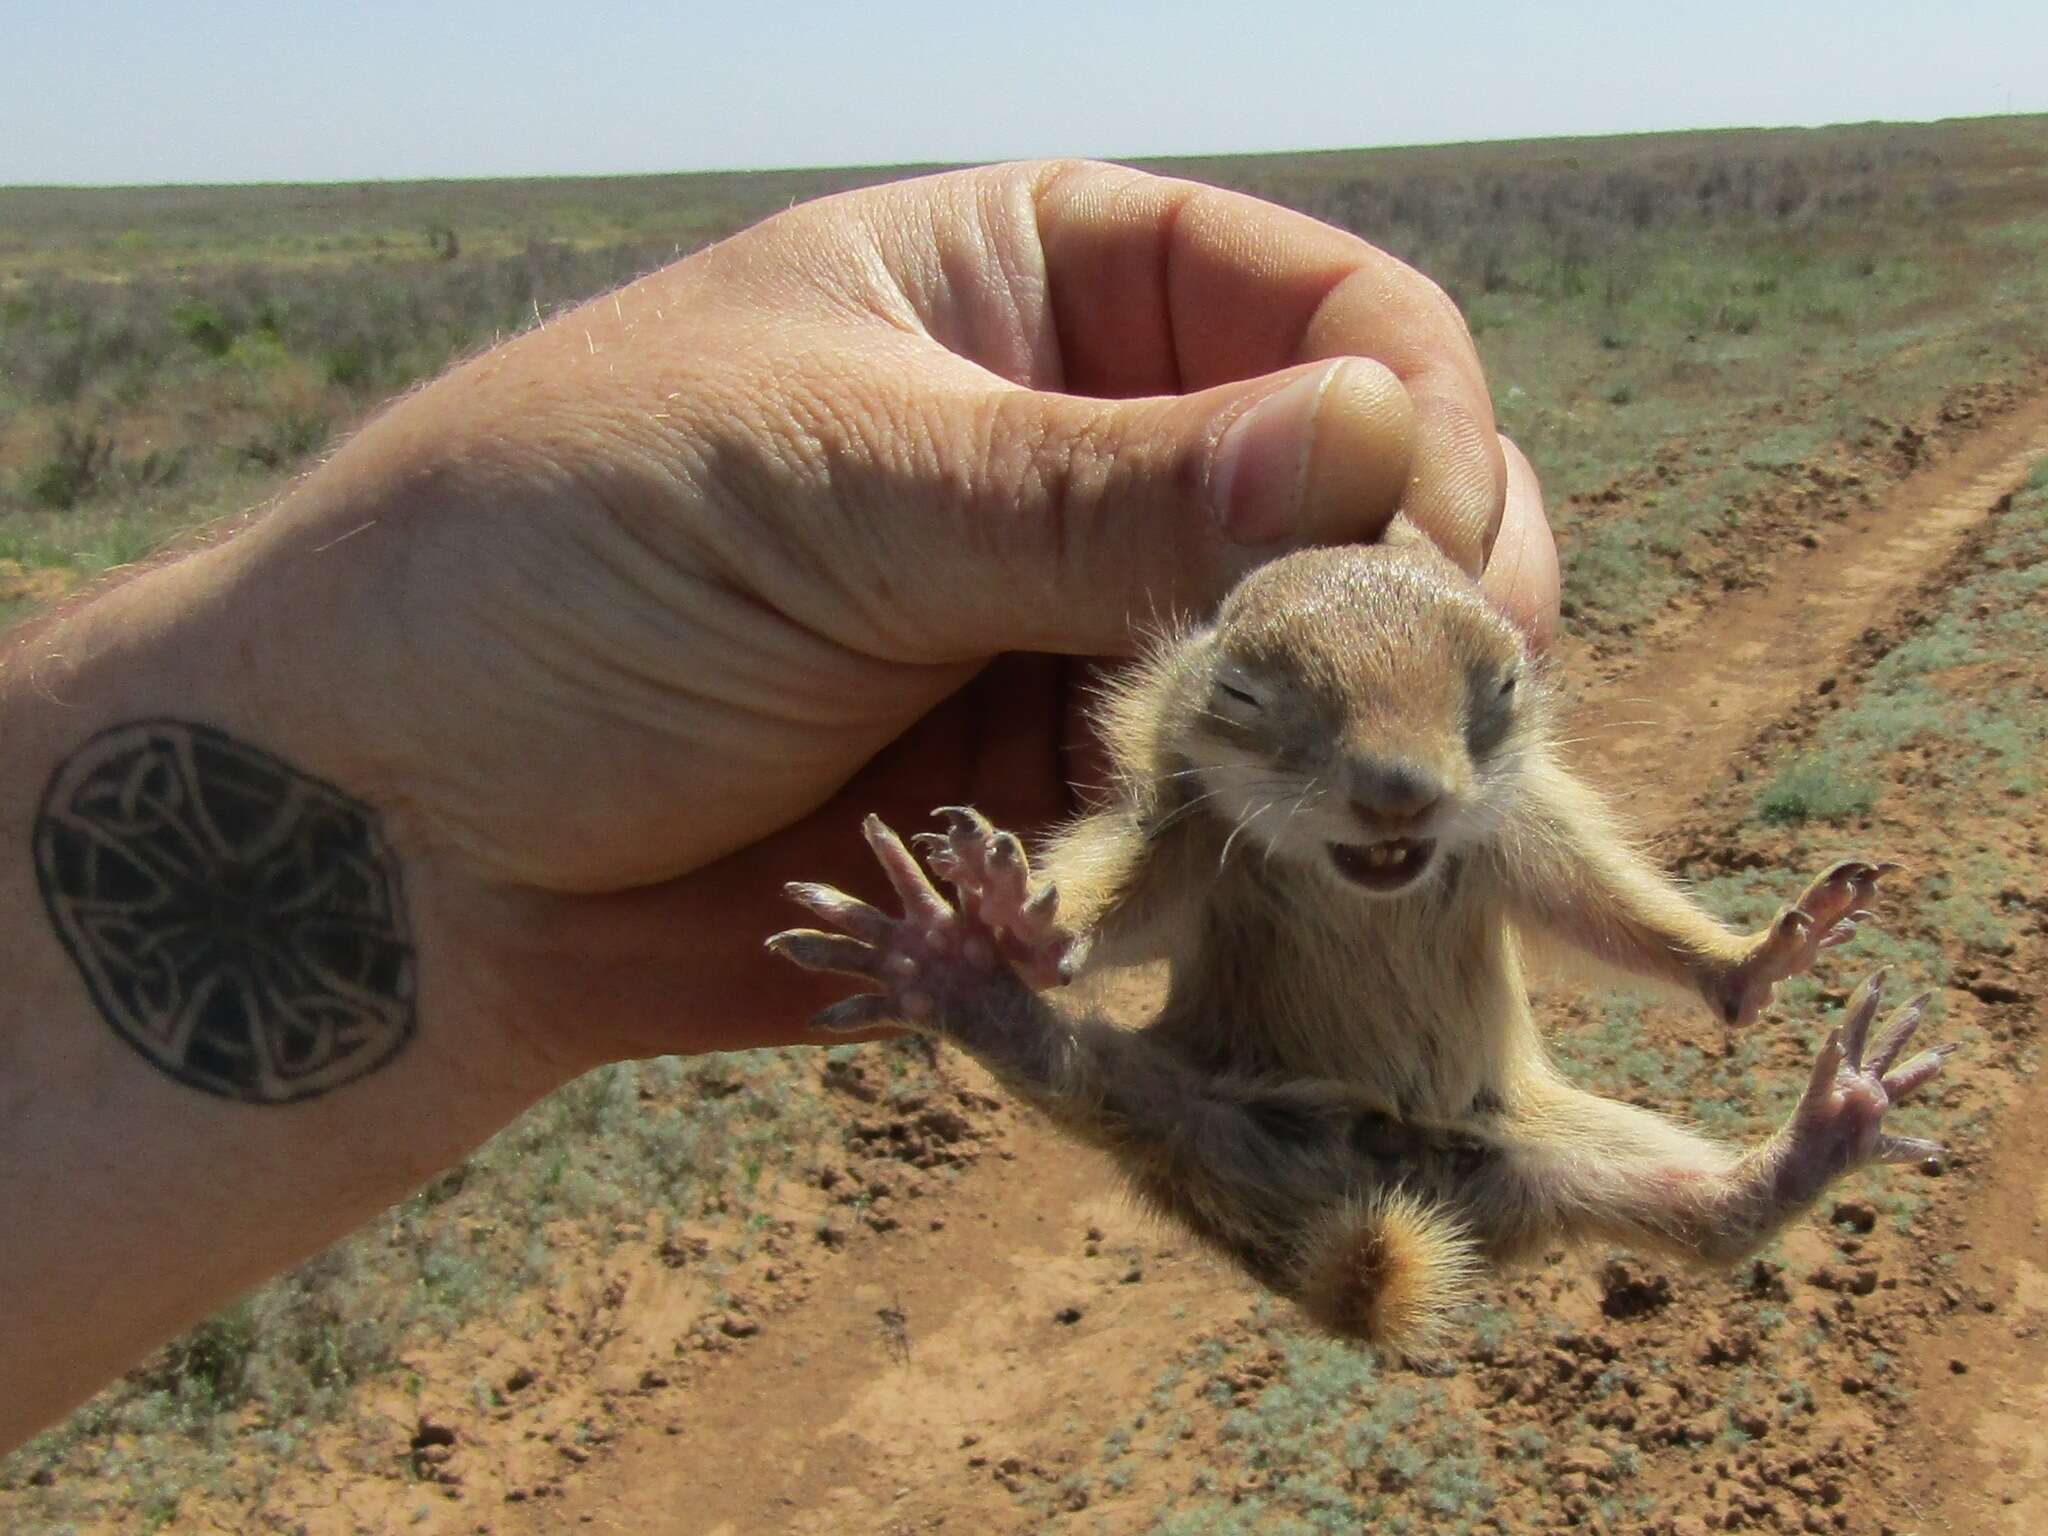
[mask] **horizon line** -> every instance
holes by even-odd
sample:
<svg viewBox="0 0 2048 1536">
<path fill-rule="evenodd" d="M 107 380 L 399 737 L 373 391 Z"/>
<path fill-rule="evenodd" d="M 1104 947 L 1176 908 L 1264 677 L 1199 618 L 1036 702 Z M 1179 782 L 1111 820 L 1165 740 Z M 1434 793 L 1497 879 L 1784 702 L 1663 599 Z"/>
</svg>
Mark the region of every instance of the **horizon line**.
<svg viewBox="0 0 2048 1536">
<path fill-rule="evenodd" d="M 1921 127 L 2048 118 L 2048 111 L 2001 111 L 1922 118 L 1848 119 L 1823 123 L 1740 123 L 1573 134 L 1232 150 L 1201 149 L 1160 152 L 823 163 L 627 170 L 408 176 L 396 175 L 287 180 L 268 178 L 214 181 L 65 181 L 0 183 L 0 192 L 91 192 L 388 186 L 393 187 L 530 182 L 643 180 L 727 176 L 817 175 L 844 172 L 929 172 L 1031 159 L 1094 159 L 1136 165 L 1196 160 L 1235 160 L 1553 144 L 1590 143 L 1742 133 L 1814 133 L 1858 128 Z"/>
</svg>

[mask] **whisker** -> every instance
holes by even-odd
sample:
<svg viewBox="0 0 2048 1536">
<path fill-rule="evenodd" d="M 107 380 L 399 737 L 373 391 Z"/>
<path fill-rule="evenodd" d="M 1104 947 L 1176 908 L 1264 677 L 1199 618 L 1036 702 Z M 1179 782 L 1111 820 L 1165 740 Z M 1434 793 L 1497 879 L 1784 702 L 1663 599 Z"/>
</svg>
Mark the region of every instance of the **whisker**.
<svg viewBox="0 0 2048 1536">
<path fill-rule="evenodd" d="M 1218 869 L 1219 873 L 1224 869 L 1233 846 L 1238 836 L 1248 828 L 1257 818 L 1277 803 L 1277 797 L 1267 801 L 1240 819 L 1227 838 L 1218 858 Z"/>
<path fill-rule="evenodd" d="M 1304 805 L 1315 792 L 1322 775 L 1311 777 L 1309 782 L 1293 800 L 1283 818 L 1282 825 L 1278 833 L 1267 841 L 1261 865 L 1262 870 L 1269 868 L 1271 859 L 1280 838 L 1284 837 L 1293 819 L 1302 809 Z"/>
<path fill-rule="evenodd" d="M 1222 795 L 1222 788 L 1216 788 L 1194 797 L 1178 805 L 1149 830 L 1155 835 L 1190 815 L 1205 803 Z"/>
</svg>

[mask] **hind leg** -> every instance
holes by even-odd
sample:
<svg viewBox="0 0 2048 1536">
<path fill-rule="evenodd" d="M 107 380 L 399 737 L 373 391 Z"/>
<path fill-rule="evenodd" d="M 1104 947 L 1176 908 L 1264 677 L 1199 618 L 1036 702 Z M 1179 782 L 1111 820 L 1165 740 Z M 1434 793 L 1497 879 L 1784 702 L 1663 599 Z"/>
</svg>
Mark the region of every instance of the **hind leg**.
<svg viewBox="0 0 2048 1536">
<path fill-rule="evenodd" d="M 1537 1229 L 1643 1244 L 1707 1262 L 1732 1262 L 1750 1254 L 1844 1174 L 1872 1162 L 1917 1161 L 1939 1154 L 1938 1145 L 1888 1131 L 1885 1113 L 1937 1075 L 1948 1052 L 1940 1047 L 1899 1062 L 1920 1021 L 1927 998 L 1919 997 L 1894 1012 L 1873 1047 L 1870 1033 L 1881 1003 L 1881 974 L 1866 981 L 1850 999 L 1844 1023 L 1819 1051 L 1801 1101 L 1782 1130 L 1746 1154 L 1700 1138 L 1649 1112 L 1587 1094 L 1551 1078 L 1528 1086 L 1505 1131 L 1509 1144 L 1492 1197 L 1494 1207 Z"/>
</svg>

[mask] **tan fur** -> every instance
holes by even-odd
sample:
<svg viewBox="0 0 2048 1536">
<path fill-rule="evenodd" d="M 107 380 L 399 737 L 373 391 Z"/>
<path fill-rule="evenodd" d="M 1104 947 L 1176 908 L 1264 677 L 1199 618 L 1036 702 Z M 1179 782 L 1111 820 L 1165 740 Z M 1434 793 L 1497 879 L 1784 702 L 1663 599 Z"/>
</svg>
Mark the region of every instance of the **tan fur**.
<svg viewBox="0 0 2048 1536">
<path fill-rule="evenodd" d="M 1337 1210 L 1315 1224 L 1307 1236 L 1295 1287 L 1304 1313 L 1330 1333 L 1367 1342 L 1423 1350 L 1435 1344 L 1444 1330 L 1448 1309 L 1470 1296 L 1479 1261 L 1469 1238 L 1443 1210 L 1397 1192 Z"/>
<path fill-rule="evenodd" d="M 1754 1245 L 1781 1214 L 1730 1212 L 1728 1177 L 1737 1156 L 1655 1116 L 1573 1090 L 1550 1065 L 1527 1004 L 1518 933 L 1549 934 L 1635 973 L 1710 989 L 1756 940 L 1729 934 L 1631 846 L 1598 798 L 1557 761 L 1551 699 L 1516 636 L 1463 577 L 1405 528 L 1389 546 L 1293 554 L 1256 572 L 1226 601 L 1213 627 L 1172 636 L 1108 694 L 1100 719 L 1116 768 L 1107 803 L 1053 839 L 1039 857 L 1096 967 L 1164 956 L 1172 962 L 1168 1000 L 1139 1043 L 1088 1020 L 1064 1033 L 1048 1058 L 986 1053 L 1016 1088 L 1122 1158 L 1141 1192 L 1338 1334 L 1409 1348 L 1426 1341 L 1469 1286 L 1475 1255 L 1505 1258 L 1565 1235 L 1621 1238 L 1704 1259 Z M 1329 848 L 1409 815 L 1394 772 L 1442 789 L 1436 862 L 1413 889 L 1385 897 L 1348 885 Z M 1358 809 L 1385 783 L 1388 811 Z"/>
</svg>

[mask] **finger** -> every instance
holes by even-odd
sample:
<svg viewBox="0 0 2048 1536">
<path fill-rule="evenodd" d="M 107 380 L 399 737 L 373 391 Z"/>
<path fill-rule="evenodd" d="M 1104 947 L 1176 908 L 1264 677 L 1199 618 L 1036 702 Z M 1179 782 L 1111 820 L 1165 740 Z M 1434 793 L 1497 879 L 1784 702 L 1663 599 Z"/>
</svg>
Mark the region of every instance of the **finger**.
<svg viewBox="0 0 2048 1536">
<path fill-rule="evenodd" d="M 1439 383 L 1406 382 L 1414 401 L 1417 425 L 1410 479 L 1403 496 L 1402 511 L 1470 575 L 1480 577 L 1494 547 L 1503 518 L 1507 480 L 1505 456 L 1489 410 L 1476 415 L 1461 397 Z"/>
<path fill-rule="evenodd" d="M 1870 1061 L 1869 1072 L 1882 1078 L 1916 1032 L 1932 996 L 1932 992 L 1920 994 L 1901 1007 L 1890 1019 Z"/>
<path fill-rule="evenodd" d="M 1848 1002 L 1845 1021 L 1841 1031 L 1844 1058 L 1852 1071 L 1862 1071 L 1864 1051 L 1870 1025 L 1881 1005 L 1883 988 L 1887 972 L 1881 968 L 1859 985 Z"/>
<path fill-rule="evenodd" d="M 1843 1057 L 1842 1037 L 1840 1030 L 1831 1031 L 1815 1060 L 1805 1097 L 1810 1100 L 1820 1098 L 1832 1091 Z"/>
<path fill-rule="evenodd" d="M 863 833 L 898 897 L 903 903 L 906 916 L 928 924 L 937 923 L 950 915 L 950 908 L 931 885 L 913 857 L 893 831 L 876 816 L 870 815 L 863 820 Z"/>
<path fill-rule="evenodd" d="M 1951 1044 L 1923 1052 L 1883 1078 L 1883 1086 L 1889 1099 L 1895 1104 L 1902 1101 L 1939 1075 L 1945 1061 L 1954 1048 Z"/>
<path fill-rule="evenodd" d="M 988 874 L 988 855 L 996 833 L 993 824 L 972 806 L 949 805 L 936 808 L 932 813 L 946 825 L 945 840 L 952 855 L 977 882 L 985 881 Z"/>
<path fill-rule="evenodd" d="M 1064 389 L 1115 397 L 1197 390 L 1340 354 L 1375 357 L 1407 379 L 1456 381 L 1470 413 L 1491 420 L 1483 369 L 1461 316 L 1440 288 L 1416 270 L 1359 237 L 1308 216 L 1240 193 L 1110 165 L 1067 162 L 1021 168 L 1034 179 L 1033 206 L 1060 346 Z"/>
<path fill-rule="evenodd" d="M 871 946 L 841 935 L 828 934 L 814 930 L 789 930 L 771 936 L 765 943 L 768 950 L 809 970 L 830 972 L 871 979 L 881 975 L 881 954 Z"/>
<path fill-rule="evenodd" d="M 853 937 L 869 944 L 881 944 L 886 940 L 892 925 L 887 916 L 867 903 L 829 886 L 806 882 L 792 882 L 785 885 L 785 894 L 820 918 Z"/>
<path fill-rule="evenodd" d="M 1476 577 L 1499 524 L 1506 470 L 1482 366 L 1462 317 L 1440 287 L 1412 268 L 1346 231 L 1241 194 L 1097 164 L 1040 167 L 1036 211 L 1068 390 L 1116 396 L 1199 389 L 1341 355 L 1370 358 L 1389 368 L 1414 399 L 1421 444 L 1405 500 L 1415 519 Z"/>
<path fill-rule="evenodd" d="M 980 446 L 967 465 L 959 544 L 1003 569 L 1000 592 L 966 581 L 952 623 L 988 649 L 1117 654 L 1133 650 L 1134 630 L 1209 610 L 1244 572 L 1286 548 L 1377 538 L 1400 507 L 1409 482 L 1415 426 L 1413 405 L 1397 379 L 1377 364 L 1352 357 L 1187 396 L 1113 401 L 1013 388 L 989 392 L 986 378 L 956 381 L 952 403 Z"/>
<path fill-rule="evenodd" d="M 1034 935 L 1050 933 L 1056 921 L 1059 904 L 1059 887 L 1048 884 L 1031 896 L 1024 906 L 1022 914 L 1022 930 Z"/>
<path fill-rule="evenodd" d="M 1781 957 L 1803 944 L 1811 928 L 1812 921 L 1808 914 L 1796 908 L 1782 909 L 1775 919 L 1772 938 L 1775 952 Z"/>
<path fill-rule="evenodd" d="M 1532 647 L 1541 653 L 1554 643 L 1559 622 L 1560 572 L 1555 541 L 1545 513 L 1540 484 L 1531 464 L 1511 441 L 1501 438 L 1506 467 L 1507 494 L 1501 525 L 1481 580 L 1484 591 L 1528 635 Z"/>
<path fill-rule="evenodd" d="M 1007 831 L 997 831 L 988 848 L 988 866 L 991 872 L 1011 881 L 1021 881 L 1029 877 L 1029 862 L 1021 841 L 1015 834 Z"/>
</svg>

